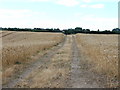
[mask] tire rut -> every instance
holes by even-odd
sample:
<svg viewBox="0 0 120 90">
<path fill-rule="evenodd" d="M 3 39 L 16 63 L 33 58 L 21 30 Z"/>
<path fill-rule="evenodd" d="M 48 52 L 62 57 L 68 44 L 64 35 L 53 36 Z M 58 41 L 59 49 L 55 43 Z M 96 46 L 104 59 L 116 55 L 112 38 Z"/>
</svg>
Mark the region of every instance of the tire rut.
<svg viewBox="0 0 120 90">
<path fill-rule="evenodd" d="M 16 32 L 11 32 L 9 33 L 4 34 L 6 35 L 1 35 L 0 38 L 5 37 L 14 33 Z"/>
<path fill-rule="evenodd" d="M 73 34 L 72 38 L 73 42 L 72 43 L 72 54 L 71 69 L 71 75 L 70 84 L 71 86 L 69 87 L 74 88 L 98 88 L 99 87 L 95 81 L 91 80 L 93 82 L 87 82 L 90 81 L 91 76 L 91 72 L 85 71 L 84 72 L 81 68 L 81 64 L 82 65 L 80 61 L 81 61 L 81 59 L 80 55 L 79 50 L 76 43 L 75 37 Z"/>
<path fill-rule="evenodd" d="M 16 86 L 17 84 L 18 83 L 22 81 L 24 79 L 33 71 L 41 67 L 41 66 L 45 66 L 42 68 L 48 67 L 46 66 L 50 63 L 50 59 L 57 53 L 57 51 L 63 47 L 66 41 L 66 37 L 67 39 L 66 35 L 64 41 L 54 48 L 41 57 L 40 59 L 31 64 L 24 70 L 22 74 L 18 76 L 19 77 L 10 81 L 9 82 L 7 85 L 3 85 L 3 88 L 12 88 Z"/>
</svg>

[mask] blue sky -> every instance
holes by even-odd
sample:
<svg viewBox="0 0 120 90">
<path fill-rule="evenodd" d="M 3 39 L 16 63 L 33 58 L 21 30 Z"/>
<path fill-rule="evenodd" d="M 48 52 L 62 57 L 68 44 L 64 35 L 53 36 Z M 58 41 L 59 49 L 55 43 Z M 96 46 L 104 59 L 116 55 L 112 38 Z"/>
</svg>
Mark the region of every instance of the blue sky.
<svg viewBox="0 0 120 90">
<path fill-rule="evenodd" d="M 41 28 L 58 28 L 63 29 L 79 27 L 88 28 L 92 30 L 98 30 L 96 29 L 105 30 L 111 30 L 114 28 L 118 27 L 118 1 L 120 0 L 0 0 L 0 27 L 7 27 L 32 28 L 36 27 Z"/>
</svg>

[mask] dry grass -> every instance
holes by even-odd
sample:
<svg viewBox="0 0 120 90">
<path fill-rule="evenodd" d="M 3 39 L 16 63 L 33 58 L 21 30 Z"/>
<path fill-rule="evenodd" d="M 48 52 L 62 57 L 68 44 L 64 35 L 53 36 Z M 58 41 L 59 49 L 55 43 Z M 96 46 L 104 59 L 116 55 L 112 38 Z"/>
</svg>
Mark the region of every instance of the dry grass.
<svg viewBox="0 0 120 90">
<path fill-rule="evenodd" d="M 107 86 L 109 87 L 113 87 L 117 85 L 116 79 L 118 78 L 118 35 L 94 35 L 90 34 L 92 35 L 86 34 L 88 35 L 84 34 L 77 34 L 76 38 L 77 40 L 78 45 L 80 50 L 80 52 L 82 52 L 85 56 L 87 60 L 87 62 L 88 62 L 95 66 L 91 68 L 91 70 L 100 74 L 103 74 L 107 76 Z"/>
<path fill-rule="evenodd" d="M 24 80 L 17 85 L 16 86 L 16 87 L 20 87 L 25 88 L 23 87 L 38 88 L 63 88 L 67 87 L 67 83 L 65 82 L 68 82 L 68 79 L 70 71 L 71 53 L 71 48 L 72 38 L 70 35 L 68 39 L 67 37 L 67 41 L 64 46 L 65 47 L 63 47 L 57 51 L 57 55 L 56 53 L 50 61 L 50 62 L 46 67 L 46 68 L 39 67 L 41 68 L 34 71 L 28 76 L 26 80 Z"/>
<path fill-rule="evenodd" d="M 26 59 L 32 55 L 36 54 L 36 53 L 46 49 L 48 49 L 57 44 L 61 41 L 62 41 L 63 37 L 63 35 L 61 34 L 45 33 L 39 33 L 23 32 L 15 32 L 15 33 L 4 38 L 2 38 L 3 41 L 2 42 L 3 48 L 2 52 L 3 68 L 5 68 L 16 63 L 17 62 L 21 63 L 25 61 Z"/>
<path fill-rule="evenodd" d="M 32 57 L 33 56 L 37 54 L 37 53 L 41 53 L 42 56 L 43 54 L 43 52 L 46 51 L 64 40 L 64 36 L 63 34 L 55 33 L 56 34 L 52 33 L 48 33 L 32 32 L 13 32 L 13 33 L 2 38 L 2 46 L 3 44 L 2 51 L 2 64 L 3 74 L 4 78 L 10 77 L 13 72 L 14 72 L 15 66 L 20 64 L 21 65 L 25 63 L 26 62 L 30 62 Z M 6 31 L 7 34 L 10 31 Z"/>
</svg>

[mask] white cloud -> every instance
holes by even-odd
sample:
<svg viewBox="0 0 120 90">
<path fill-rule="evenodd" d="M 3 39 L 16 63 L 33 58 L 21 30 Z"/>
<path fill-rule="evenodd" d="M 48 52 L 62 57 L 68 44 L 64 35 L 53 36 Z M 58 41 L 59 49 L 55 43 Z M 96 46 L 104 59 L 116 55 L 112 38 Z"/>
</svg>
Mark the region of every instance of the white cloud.
<svg viewBox="0 0 120 90">
<path fill-rule="evenodd" d="M 79 4 L 80 3 L 76 0 L 58 0 L 57 3 L 58 4 L 66 6 L 75 6 Z"/>
<path fill-rule="evenodd" d="M 18 17 L 19 18 L 24 16 L 25 14 L 26 16 L 26 13 L 30 12 L 30 11 L 26 9 L 20 10 L 21 9 L 17 10 L 5 9 L 0 9 L 0 18 L 4 18 L 6 21 L 6 18 L 10 17 L 14 17 L 14 18 Z"/>
<path fill-rule="evenodd" d="M 0 0 L 0 2 L 44 2 L 51 1 L 53 0 Z"/>
<path fill-rule="evenodd" d="M 82 0 L 84 2 L 89 3 L 93 0 Z"/>
<path fill-rule="evenodd" d="M 77 17 L 82 16 L 84 16 L 84 14 L 79 12 L 78 13 L 74 13 L 73 16 Z"/>
<path fill-rule="evenodd" d="M 0 23 L 0 27 L 24 27 L 25 25 L 26 23 L 27 25 L 27 22 L 25 18 L 23 17 L 27 17 L 26 14 L 27 13 L 30 11 L 26 10 L 16 10 L 4 9 L 0 9 L 0 18 L 1 22 Z"/>
<path fill-rule="evenodd" d="M 20 28 L 25 27 L 35 27 L 33 26 L 34 24 L 35 26 L 36 22 L 42 22 L 44 20 L 40 19 L 45 16 L 47 16 L 45 12 L 38 12 L 25 9 L 19 9 L 15 10 L 11 9 L 0 9 L 0 27 L 22 27 Z M 38 25 L 40 23 L 36 24 Z"/>
<path fill-rule="evenodd" d="M 89 6 L 92 8 L 104 8 L 104 4 L 96 4 L 94 5 Z"/>
<path fill-rule="evenodd" d="M 51 0 L 31 0 L 29 1 L 36 2 L 46 2 Z"/>
<path fill-rule="evenodd" d="M 120 0 L 81 0 L 86 3 L 87 3 L 100 2 L 118 2 Z"/>
<path fill-rule="evenodd" d="M 82 4 L 84 5 L 80 5 L 80 7 L 85 8 L 89 6 L 86 4 Z"/>
<path fill-rule="evenodd" d="M 78 5 L 80 2 L 79 0 L 0 0 L 0 2 L 52 2 L 52 3 L 61 5 L 68 6 L 69 7 Z"/>
<path fill-rule="evenodd" d="M 18 10 L 4 9 L 0 9 L 0 27 L 17 27 L 24 28 L 28 27 L 32 28 L 36 27 L 47 28 L 58 28 L 62 29 L 67 28 L 65 29 L 70 28 L 75 28 L 76 26 L 80 26 L 84 28 L 88 28 L 92 30 L 96 30 L 98 29 L 103 30 L 107 29 L 112 30 L 114 28 L 118 26 L 118 22 L 117 18 L 111 18 L 99 17 L 91 14 L 87 15 L 85 15 L 85 14 L 81 12 L 80 14 L 80 12 L 73 14 L 74 16 L 74 18 L 72 22 L 70 22 L 71 20 L 70 21 L 68 20 L 60 22 L 60 20 L 54 20 L 54 18 L 47 18 L 48 14 L 44 12 L 37 12 L 25 9 L 21 10 L 23 9 Z"/>
<path fill-rule="evenodd" d="M 80 12 L 72 14 L 74 15 L 74 19 L 78 19 L 72 22 L 73 25 L 72 26 L 76 27 L 77 26 L 87 29 L 87 28 L 93 30 L 99 30 L 97 29 L 104 30 L 112 30 L 113 28 L 117 28 L 118 26 L 118 18 L 116 17 L 101 17 L 94 14 L 85 14 L 84 12 L 82 13 L 83 12 L 79 13 Z"/>
<path fill-rule="evenodd" d="M 92 15 L 87 15 L 89 16 L 84 16 L 82 19 L 82 21 L 86 22 L 87 26 L 86 27 L 90 26 L 89 27 L 89 28 L 93 28 L 93 30 L 95 29 L 98 30 L 96 29 L 105 30 L 106 29 L 111 30 L 116 27 L 118 27 L 118 19 L 116 18 L 111 18 L 99 17 Z M 114 24 L 113 25 L 113 23 L 114 23 Z M 85 25 L 84 24 L 84 26 L 85 26 Z"/>
<path fill-rule="evenodd" d="M 84 5 L 80 5 L 80 7 L 85 8 L 104 8 L 104 4 L 96 4 L 92 5 L 86 4 L 82 4 Z"/>
<path fill-rule="evenodd" d="M 58 1 L 63 2 L 63 1 L 66 2 L 66 1 L 69 2 L 78 3 L 83 2 L 87 3 L 100 2 L 119 2 L 119 0 L 0 0 L 0 2 L 32 2 L 30 1 L 37 2 L 48 2 L 46 1 L 54 2 L 54 3 Z"/>
<path fill-rule="evenodd" d="M 100 17 L 96 17 L 93 15 L 91 15 L 85 16 L 85 14 L 81 12 L 77 13 L 73 16 L 79 20 L 77 20 L 73 18 L 70 18 L 70 21 L 64 20 L 60 22 L 58 21 L 60 21 L 57 17 L 56 21 L 54 17 L 52 18 L 51 16 L 47 18 L 48 14 L 43 11 L 44 12 L 41 12 L 37 11 L 37 12 L 25 9 L 16 10 L 6 9 L 0 9 L 0 27 L 30 27 L 34 28 L 32 27 L 52 28 L 57 28 L 57 27 L 62 29 L 64 28 L 68 28 L 73 27 L 80 26 L 84 28 L 89 28 L 95 30 L 99 29 L 98 28 L 102 30 L 106 29 L 110 29 L 110 30 L 117 26 L 117 18 L 108 18 Z M 104 8 L 104 4 L 92 4 L 89 2 L 98 1 L 104 1 L 102 0 L 86 0 L 87 3 L 82 3 L 82 0 L 1 0 L 4 1 L 15 1 L 15 2 L 19 1 L 24 2 L 22 1 L 42 2 L 51 2 L 53 3 L 62 5 L 67 6 L 75 6 L 80 4 L 80 3 L 84 5 L 82 5 L 79 7 L 86 8 Z M 105 0 L 108 2 L 114 0 Z M 74 20 L 72 21 L 71 19 L 72 19 Z"/>
</svg>

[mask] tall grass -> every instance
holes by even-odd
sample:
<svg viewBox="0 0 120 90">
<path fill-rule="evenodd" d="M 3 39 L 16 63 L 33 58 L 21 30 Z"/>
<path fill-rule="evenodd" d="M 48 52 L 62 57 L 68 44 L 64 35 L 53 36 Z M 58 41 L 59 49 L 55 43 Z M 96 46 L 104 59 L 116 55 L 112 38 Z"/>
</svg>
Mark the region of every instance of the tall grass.
<svg viewBox="0 0 120 90">
<path fill-rule="evenodd" d="M 72 37 L 70 36 L 66 36 L 69 38 L 67 38 L 65 43 L 63 47 L 58 50 L 56 54 L 54 54 L 52 58 L 48 58 L 50 59 L 48 62 L 44 61 L 48 64 L 45 65 L 45 64 L 41 66 L 41 68 L 35 70 L 30 73 L 26 78 L 27 79 L 25 79 L 17 84 L 15 87 L 18 88 L 18 87 L 23 88 L 29 87 L 30 88 L 63 88 L 67 87 L 67 84 L 70 72 L 71 67 L 70 63 L 71 61 L 70 57 L 71 59 L 72 50 L 71 52 Z M 27 82 L 27 80 L 29 80 L 32 82 Z"/>
<path fill-rule="evenodd" d="M 18 63 L 22 63 L 26 61 L 26 59 L 37 53 L 50 48 L 54 46 L 55 45 L 56 45 L 62 41 L 64 37 L 63 34 L 46 33 L 36 33 L 32 32 L 34 33 L 28 32 L 15 32 L 15 33 L 3 38 L 2 46 L 3 44 L 2 53 L 2 64 L 4 69 L 14 64 Z"/>
<path fill-rule="evenodd" d="M 0 50 L 2 54 L 2 83 L 3 85 L 10 81 L 11 77 L 12 77 L 23 71 L 27 64 L 29 64 L 35 61 L 36 59 L 36 55 L 38 56 L 37 54 L 39 53 L 39 57 L 40 57 L 45 54 L 48 50 L 57 45 L 64 40 L 64 35 L 59 33 L 48 33 L 32 32 L 13 32 L 13 33 L 8 35 L 4 37 L 2 37 L 2 46 L 3 46 Z M 9 33 L 9 31 L 5 31 L 8 33 Z"/>
<path fill-rule="evenodd" d="M 117 83 L 118 73 L 118 35 L 94 35 L 90 34 L 92 35 L 87 34 L 89 35 L 83 34 L 77 34 L 76 38 L 77 40 L 78 45 L 81 53 L 82 52 L 83 52 L 85 56 L 86 57 L 90 59 L 87 59 L 87 63 L 88 62 L 95 66 L 94 67 L 90 69 L 93 70 L 95 72 L 100 73 L 98 74 L 103 74 L 107 76 L 106 80 L 107 84 L 107 87 L 113 87 L 117 86 L 118 82 Z"/>
</svg>

